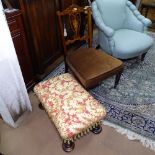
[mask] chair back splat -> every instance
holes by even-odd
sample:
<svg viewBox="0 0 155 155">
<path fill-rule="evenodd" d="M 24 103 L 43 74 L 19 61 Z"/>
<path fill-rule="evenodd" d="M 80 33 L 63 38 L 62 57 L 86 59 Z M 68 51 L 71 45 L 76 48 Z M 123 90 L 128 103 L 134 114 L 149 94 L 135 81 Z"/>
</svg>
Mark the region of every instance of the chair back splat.
<svg viewBox="0 0 155 155">
<path fill-rule="evenodd" d="M 68 51 L 67 49 L 68 45 L 73 44 L 78 41 L 85 41 L 88 43 L 89 47 L 92 47 L 92 28 L 91 9 L 90 7 L 86 7 L 84 8 L 74 4 L 72 5 L 63 11 L 62 12 L 58 11 L 57 12 L 59 23 L 60 30 L 63 47 L 65 56 L 67 55 Z M 83 28 L 88 29 L 84 31 Z"/>
</svg>

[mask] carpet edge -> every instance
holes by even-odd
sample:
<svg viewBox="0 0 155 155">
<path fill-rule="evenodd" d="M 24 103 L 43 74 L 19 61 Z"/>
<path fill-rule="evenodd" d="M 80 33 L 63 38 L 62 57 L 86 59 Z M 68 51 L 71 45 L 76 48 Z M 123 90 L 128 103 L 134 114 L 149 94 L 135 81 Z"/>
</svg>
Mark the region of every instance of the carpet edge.
<svg viewBox="0 0 155 155">
<path fill-rule="evenodd" d="M 101 123 L 104 123 L 102 124 L 113 128 L 119 133 L 123 135 L 127 135 L 125 136 L 130 140 L 137 140 L 141 142 L 143 146 L 145 146 L 147 148 L 151 149 L 151 150 L 155 151 L 155 141 L 154 141 L 150 139 L 140 135 L 128 129 L 126 129 L 120 126 L 113 123 L 108 122 L 110 121 L 105 121 L 105 120 Z"/>
</svg>

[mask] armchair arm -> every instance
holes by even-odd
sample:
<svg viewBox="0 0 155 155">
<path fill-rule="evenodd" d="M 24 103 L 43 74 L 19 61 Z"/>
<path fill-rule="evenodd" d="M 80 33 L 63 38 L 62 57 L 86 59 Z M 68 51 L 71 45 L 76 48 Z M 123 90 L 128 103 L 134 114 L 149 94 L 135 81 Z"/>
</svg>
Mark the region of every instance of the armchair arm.
<svg viewBox="0 0 155 155">
<path fill-rule="evenodd" d="M 102 32 L 108 37 L 112 37 L 114 33 L 114 30 L 110 27 L 106 25 L 105 24 L 102 19 L 101 15 L 98 9 L 96 2 L 94 2 L 96 1 L 92 2 L 92 8 L 93 16 L 95 23 Z"/>
<path fill-rule="evenodd" d="M 141 14 L 137 9 L 132 3 L 133 2 L 127 1 L 127 5 L 129 8 L 133 13 L 138 20 L 141 21 L 141 24 L 142 22 L 143 26 L 147 27 L 151 25 L 152 23 L 150 19 L 146 18 L 142 15 Z"/>
</svg>

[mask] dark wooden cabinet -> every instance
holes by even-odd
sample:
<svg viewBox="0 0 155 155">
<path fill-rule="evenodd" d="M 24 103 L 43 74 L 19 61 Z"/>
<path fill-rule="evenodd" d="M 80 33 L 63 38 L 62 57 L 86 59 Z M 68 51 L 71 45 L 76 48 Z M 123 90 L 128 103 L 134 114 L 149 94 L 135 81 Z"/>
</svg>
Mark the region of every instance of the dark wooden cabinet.
<svg viewBox="0 0 155 155">
<path fill-rule="evenodd" d="M 63 49 L 61 43 L 60 35 L 59 31 L 58 20 L 56 13 L 58 10 L 62 10 L 73 3 L 75 3 L 81 5 L 85 5 L 86 0 L 82 1 L 78 0 L 29 0 L 9 0 L 13 7 L 22 10 L 23 20 L 24 18 L 24 24 L 27 40 L 31 58 L 32 62 L 33 70 L 36 77 L 38 77 L 38 81 L 42 79 L 54 69 L 63 59 L 62 52 L 63 54 Z"/>
<path fill-rule="evenodd" d="M 84 6 L 88 5 L 88 1 L 86 0 L 60 0 L 61 7 L 61 11 L 62 10 L 68 7 L 69 5 L 74 4 L 78 4 L 80 6 Z"/>
<path fill-rule="evenodd" d="M 61 45 L 59 34 L 59 30 L 56 12 L 60 8 L 59 4 L 57 0 L 19 0 L 20 6 L 23 13 L 26 29 L 28 40 L 29 38 L 29 43 L 30 49 L 32 53 L 32 58 L 33 62 L 32 62 L 35 69 L 35 72 L 41 80 L 47 73 L 46 73 L 46 71 L 49 66 L 57 62 L 59 62 L 59 58 L 60 58 L 62 54 L 62 50 Z"/>
<path fill-rule="evenodd" d="M 16 51 L 19 62 L 22 72 L 26 86 L 28 90 L 34 85 L 34 81 L 32 67 L 31 61 L 28 48 L 27 45 L 26 36 L 25 38 L 25 33 L 23 25 L 23 19 L 22 21 L 21 11 L 17 10 L 7 13 L 6 11 L 6 17 L 11 34 Z"/>
</svg>

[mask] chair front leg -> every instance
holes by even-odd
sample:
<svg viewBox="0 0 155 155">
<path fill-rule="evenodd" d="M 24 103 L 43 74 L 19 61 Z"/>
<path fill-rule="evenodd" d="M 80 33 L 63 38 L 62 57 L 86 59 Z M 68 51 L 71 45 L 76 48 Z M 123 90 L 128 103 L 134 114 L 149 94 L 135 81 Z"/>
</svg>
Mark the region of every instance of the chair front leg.
<svg viewBox="0 0 155 155">
<path fill-rule="evenodd" d="M 114 88 L 116 88 L 118 84 L 123 71 L 123 70 L 119 72 L 116 76 L 115 81 Z"/>
</svg>

